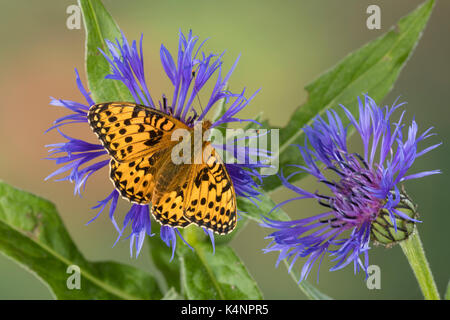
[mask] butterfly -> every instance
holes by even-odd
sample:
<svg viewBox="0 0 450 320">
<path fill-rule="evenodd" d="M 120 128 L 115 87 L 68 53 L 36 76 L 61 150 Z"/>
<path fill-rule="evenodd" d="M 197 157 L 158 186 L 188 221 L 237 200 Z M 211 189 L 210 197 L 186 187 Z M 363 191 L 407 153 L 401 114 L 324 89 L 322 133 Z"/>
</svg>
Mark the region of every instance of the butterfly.
<svg viewBox="0 0 450 320">
<path fill-rule="evenodd" d="M 194 129 L 171 115 L 147 106 L 126 102 L 108 102 L 92 105 L 89 110 L 87 118 L 91 127 L 111 157 L 110 164 L 110 178 L 118 192 L 126 199 L 133 203 L 142 204 L 151 204 L 151 212 L 159 224 L 183 228 L 193 224 L 209 229 L 219 234 L 227 234 L 235 228 L 237 220 L 236 196 L 233 184 L 224 164 L 210 142 L 203 142 L 201 150 L 202 154 L 208 148 L 209 152 L 205 161 L 175 164 L 171 157 L 173 148 L 180 142 L 170 139 L 176 129 L 186 129 L 193 139 Z M 211 121 L 203 121 L 202 126 L 203 132 L 211 127 Z"/>
</svg>

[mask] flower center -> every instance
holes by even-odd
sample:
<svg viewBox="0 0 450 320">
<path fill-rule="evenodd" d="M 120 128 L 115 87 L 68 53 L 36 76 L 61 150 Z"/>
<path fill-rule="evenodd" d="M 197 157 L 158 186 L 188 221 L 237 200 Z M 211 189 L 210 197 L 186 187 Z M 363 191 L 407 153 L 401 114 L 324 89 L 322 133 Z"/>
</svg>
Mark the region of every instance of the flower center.
<svg viewBox="0 0 450 320">
<path fill-rule="evenodd" d="M 351 227 L 358 225 L 368 220 L 372 221 L 377 218 L 378 213 L 383 205 L 383 200 L 374 197 L 371 189 L 377 187 L 380 179 L 376 171 L 370 169 L 364 159 L 359 154 L 343 155 L 341 161 L 336 161 L 333 167 L 327 167 L 338 174 L 341 179 L 337 182 L 325 180 L 320 181 L 329 186 L 334 195 L 329 197 L 317 194 L 320 204 L 332 209 L 334 218 L 323 220 L 324 223 L 328 223 L 333 227 Z"/>
</svg>

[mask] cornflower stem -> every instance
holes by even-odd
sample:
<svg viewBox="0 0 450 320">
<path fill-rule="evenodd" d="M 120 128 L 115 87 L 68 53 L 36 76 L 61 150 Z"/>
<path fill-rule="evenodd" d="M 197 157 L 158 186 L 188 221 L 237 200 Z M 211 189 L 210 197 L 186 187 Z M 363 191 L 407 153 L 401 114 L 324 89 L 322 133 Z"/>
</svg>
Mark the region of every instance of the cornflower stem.
<svg viewBox="0 0 450 320">
<path fill-rule="evenodd" d="M 418 282 L 425 299 L 428 300 L 440 300 L 440 296 L 429 265 L 428 261 L 427 261 L 423 247 L 417 228 L 407 240 L 400 242 L 401 247 L 413 271 Z"/>
</svg>

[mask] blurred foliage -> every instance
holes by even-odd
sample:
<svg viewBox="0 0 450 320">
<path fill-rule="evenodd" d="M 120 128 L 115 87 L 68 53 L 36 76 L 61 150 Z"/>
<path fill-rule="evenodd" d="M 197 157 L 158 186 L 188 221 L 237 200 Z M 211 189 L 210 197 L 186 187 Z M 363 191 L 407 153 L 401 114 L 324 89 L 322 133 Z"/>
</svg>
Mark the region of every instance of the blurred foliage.
<svg viewBox="0 0 450 320">
<path fill-rule="evenodd" d="M 53 204 L 44 199 L 14 188 L 0 181 L 0 251 L 18 262 L 31 271 L 47 284 L 56 298 L 63 299 L 159 299 L 162 295 L 154 278 L 147 273 L 134 267 L 114 262 L 91 262 L 86 260 L 72 241 L 63 224 Z M 71 274 L 69 267 L 74 265 L 80 268 L 80 284 L 79 289 L 68 289 L 67 280 Z"/>
</svg>

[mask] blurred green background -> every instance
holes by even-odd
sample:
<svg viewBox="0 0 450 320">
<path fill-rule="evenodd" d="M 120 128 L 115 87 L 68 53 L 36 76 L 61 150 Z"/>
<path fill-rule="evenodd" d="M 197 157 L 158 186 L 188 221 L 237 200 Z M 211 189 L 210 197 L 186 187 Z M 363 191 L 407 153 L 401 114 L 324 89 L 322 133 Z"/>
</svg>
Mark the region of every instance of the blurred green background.
<svg viewBox="0 0 450 320">
<path fill-rule="evenodd" d="M 191 29 L 202 39 L 210 37 L 205 47 L 206 51 L 220 52 L 226 49 L 225 68 L 229 68 L 239 53 L 243 54 L 231 82 L 231 90 L 239 90 L 246 86 L 250 92 L 263 88 L 243 114 L 250 117 L 262 110 L 274 125 L 284 125 L 295 108 L 306 100 L 305 86 L 352 51 L 385 32 L 402 17 L 418 6 L 423 1 L 350 1 L 234 1 L 188 1 L 163 0 L 157 1 L 104 1 L 105 5 L 130 40 L 144 34 L 145 69 L 152 95 L 157 98 L 170 86 L 159 61 L 159 47 L 162 42 L 171 50 L 176 50 L 179 30 L 187 31 Z M 43 133 L 55 119 L 67 112 L 48 105 L 49 96 L 83 101 L 75 85 L 74 68 L 79 68 L 84 81 L 84 30 L 70 30 L 66 28 L 66 7 L 76 1 L 3 1 L 0 12 L 0 31 L 2 42 L 0 53 L 0 134 L 2 146 L 0 156 L 0 179 L 49 199 L 56 204 L 73 239 L 88 259 L 97 260 L 113 259 L 152 271 L 145 246 L 138 260 L 129 258 L 128 241 L 122 241 L 112 248 L 116 233 L 107 216 L 103 214 L 94 224 L 84 225 L 97 213 L 89 208 L 109 193 L 112 187 L 104 172 L 90 179 L 82 199 L 73 196 L 73 185 L 66 182 L 44 182 L 43 178 L 56 169 L 54 162 L 42 160 L 47 155 L 44 145 L 62 141 L 56 132 Z M 450 44 L 448 40 L 450 1 L 438 1 L 421 41 L 400 76 L 393 90 L 382 103 L 390 104 L 399 96 L 408 101 L 407 110 L 408 120 L 415 116 L 422 130 L 433 125 L 438 135 L 427 143 L 445 142 L 441 147 L 416 162 L 414 171 L 440 168 L 444 174 L 408 183 L 407 190 L 419 205 L 419 211 L 424 222 L 419 228 L 441 295 L 450 277 L 449 233 L 450 221 L 447 204 L 449 162 L 450 112 L 449 68 Z M 370 262 L 381 267 L 381 290 L 367 290 L 363 274 L 354 275 L 352 266 L 337 272 L 328 272 L 329 262 L 322 265 L 318 287 L 333 297 L 341 299 L 420 299 L 421 295 L 412 273 L 399 247 L 388 249 L 377 247 L 371 250 Z M 233 240 L 232 244 L 258 283 L 267 299 L 300 299 L 305 298 L 282 266 L 275 268 L 276 253 L 263 254 L 261 250 L 269 242 L 263 238 L 269 233 L 253 223 Z M 0 254 L 0 299 L 51 299 L 46 286 L 8 258 Z M 366 29 L 366 9 L 371 3 L 381 6 L 382 30 Z M 314 203 L 296 203 L 285 207 L 291 217 L 298 218 L 319 212 L 320 208 Z M 66 133 L 92 140 L 92 134 L 83 126 L 75 126 Z M 277 191 L 273 196 L 277 202 L 292 196 L 286 191 Z M 306 179 L 301 185 L 314 188 L 314 180 Z M 120 212 L 122 216 L 127 207 L 124 203 Z M 315 270 L 309 280 L 315 283 Z"/>
</svg>

